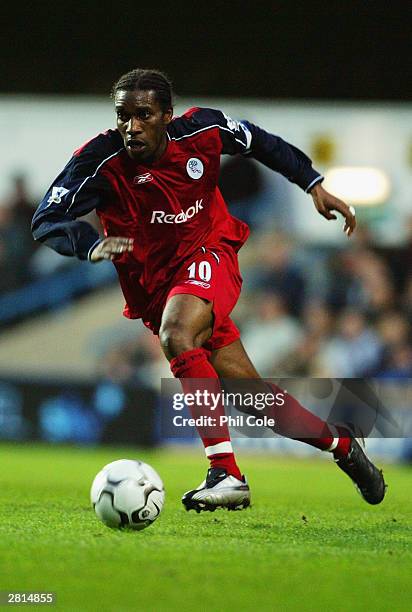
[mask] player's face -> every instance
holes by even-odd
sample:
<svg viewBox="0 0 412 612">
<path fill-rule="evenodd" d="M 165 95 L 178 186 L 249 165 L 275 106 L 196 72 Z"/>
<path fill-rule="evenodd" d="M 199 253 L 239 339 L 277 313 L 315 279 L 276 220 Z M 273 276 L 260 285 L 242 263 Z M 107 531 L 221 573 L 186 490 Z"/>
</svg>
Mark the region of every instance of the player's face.
<svg viewBox="0 0 412 612">
<path fill-rule="evenodd" d="M 138 90 L 130 91 L 118 90 L 115 96 L 115 108 L 117 115 L 117 127 L 123 137 L 126 150 L 131 159 L 141 163 L 150 163 L 156 161 L 163 153 L 167 145 L 166 128 L 172 118 L 172 109 L 168 109 L 166 112 L 162 110 L 156 98 L 155 92 L 150 90 Z"/>
</svg>

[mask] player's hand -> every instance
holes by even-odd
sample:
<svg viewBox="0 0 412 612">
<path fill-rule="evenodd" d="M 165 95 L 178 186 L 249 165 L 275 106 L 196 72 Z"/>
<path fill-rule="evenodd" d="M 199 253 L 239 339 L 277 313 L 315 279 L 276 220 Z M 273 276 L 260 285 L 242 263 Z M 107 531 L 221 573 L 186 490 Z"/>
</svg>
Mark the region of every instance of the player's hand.
<svg viewBox="0 0 412 612">
<path fill-rule="evenodd" d="M 337 216 L 330 211 L 337 211 L 344 217 L 345 221 L 343 229 L 344 233 L 349 237 L 354 231 L 356 226 L 355 209 L 351 206 L 349 207 L 346 203 L 332 195 L 324 189 L 320 183 L 317 183 L 310 192 L 316 208 L 319 213 L 328 220 L 337 220 Z"/>
<path fill-rule="evenodd" d="M 126 252 L 131 252 L 133 249 L 133 239 L 121 237 L 108 237 L 101 241 L 92 252 L 90 256 L 90 261 L 97 262 L 104 260 L 114 260 L 118 256 Z"/>
</svg>

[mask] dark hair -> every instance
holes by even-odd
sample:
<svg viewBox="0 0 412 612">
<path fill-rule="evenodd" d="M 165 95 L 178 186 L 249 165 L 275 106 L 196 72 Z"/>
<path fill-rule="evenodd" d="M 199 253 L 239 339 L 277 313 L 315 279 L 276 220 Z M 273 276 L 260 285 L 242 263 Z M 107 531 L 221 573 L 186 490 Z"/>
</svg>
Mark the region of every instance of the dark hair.
<svg viewBox="0 0 412 612">
<path fill-rule="evenodd" d="M 118 90 L 133 91 L 138 89 L 147 91 L 152 90 L 155 92 L 157 101 L 164 112 L 173 107 L 173 99 L 172 83 L 164 73 L 158 70 L 153 69 L 140 69 L 139 68 L 130 71 L 121 76 L 114 84 L 111 91 L 111 95 L 113 98 Z"/>
</svg>

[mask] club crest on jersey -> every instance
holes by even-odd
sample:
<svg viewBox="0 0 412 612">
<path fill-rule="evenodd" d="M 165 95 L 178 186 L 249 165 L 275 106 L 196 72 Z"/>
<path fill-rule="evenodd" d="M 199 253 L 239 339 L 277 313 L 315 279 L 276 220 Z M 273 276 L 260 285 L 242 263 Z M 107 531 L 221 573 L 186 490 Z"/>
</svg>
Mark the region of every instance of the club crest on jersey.
<svg viewBox="0 0 412 612">
<path fill-rule="evenodd" d="M 204 168 L 203 164 L 201 160 L 197 158 L 191 158 L 187 161 L 186 168 L 187 172 L 190 177 L 195 180 L 197 180 L 201 178 L 203 174 L 204 170 Z"/>
<path fill-rule="evenodd" d="M 133 182 L 135 184 L 140 184 L 148 182 L 153 181 L 153 176 L 148 172 L 141 175 L 138 175 L 134 177 Z"/>
</svg>

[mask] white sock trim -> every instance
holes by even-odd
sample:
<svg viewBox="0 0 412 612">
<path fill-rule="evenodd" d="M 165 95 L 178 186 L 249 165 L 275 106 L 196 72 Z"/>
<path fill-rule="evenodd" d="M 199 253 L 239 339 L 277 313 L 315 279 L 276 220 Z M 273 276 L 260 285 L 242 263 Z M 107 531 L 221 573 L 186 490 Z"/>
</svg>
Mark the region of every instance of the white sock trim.
<svg viewBox="0 0 412 612">
<path fill-rule="evenodd" d="M 230 441 L 225 441 L 212 446 L 205 447 L 205 452 L 207 457 L 210 457 L 217 454 L 226 453 L 233 453 L 233 450 L 232 445 Z"/>
<path fill-rule="evenodd" d="M 339 441 L 339 433 L 337 429 L 334 425 L 329 425 L 329 428 L 331 433 L 334 437 L 333 436 L 333 441 L 329 448 L 326 449 L 327 452 L 331 452 L 335 450 L 337 448 Z"/>
<path fill-rule="evenodd" d="M 339 437 L 335 438 L 333 438 L 333 441 L 331 445 L 326 449 L 324 449 L 328 452 L 331 452 L 335 450 L 337 448 L 339 441 Z"/>
</svg>

